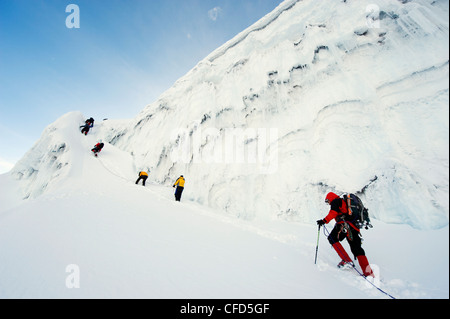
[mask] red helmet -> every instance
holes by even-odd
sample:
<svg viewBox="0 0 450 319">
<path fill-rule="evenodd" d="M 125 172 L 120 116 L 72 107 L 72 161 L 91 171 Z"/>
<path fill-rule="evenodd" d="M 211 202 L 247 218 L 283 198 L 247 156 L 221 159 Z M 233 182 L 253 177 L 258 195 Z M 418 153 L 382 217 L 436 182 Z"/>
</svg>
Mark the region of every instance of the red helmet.
<svg viewBox="0 0 450 319">
<path fill-rule="evenodd" d="M 325 201 L 325 203 L 330 204 L 337 198 L 339 198 L 339 196 L 332 192 L 331 192 L 327 194 Z"/>
</svg>

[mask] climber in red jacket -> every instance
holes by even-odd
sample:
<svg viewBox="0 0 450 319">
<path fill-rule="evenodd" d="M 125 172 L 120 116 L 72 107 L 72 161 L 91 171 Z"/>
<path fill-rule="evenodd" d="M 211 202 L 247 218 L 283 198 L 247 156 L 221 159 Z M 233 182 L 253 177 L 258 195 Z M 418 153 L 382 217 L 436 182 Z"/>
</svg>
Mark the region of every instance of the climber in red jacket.
<svg viewBox="0 0 450 319">
<path fill-rule="evenodd" d="M 91 151 L 93 152 L 97 158 L 99 151 L 100 153 L 104 146 L 104 143 L 100 141 L 101 142 L 97 143 Z"/>
<path fill-rule="evenodd" d="M 358 261 L 365 276 L 370 276 L 375 277 L 373 272 L 365 255 L 365 252 L 361 246 L 362 244 L 360 234 L 360 229 L 351 222 L 346 202 L 336 194 L 330 192 L 326 197 L 325 202 L 331 206 L 329 213 L 324 219 L 316 221 L 318 225 L 321 226 L 330 222 L 334 219 L 336 220 L 335 226 L 328 237 L 330 243 L 342 260 L 338 265 L 339 269 L 348 264 L 354 267 L 352 260 L 349 256 L 340 242 L 346 238 L 353 254 Z"/>
</svg>

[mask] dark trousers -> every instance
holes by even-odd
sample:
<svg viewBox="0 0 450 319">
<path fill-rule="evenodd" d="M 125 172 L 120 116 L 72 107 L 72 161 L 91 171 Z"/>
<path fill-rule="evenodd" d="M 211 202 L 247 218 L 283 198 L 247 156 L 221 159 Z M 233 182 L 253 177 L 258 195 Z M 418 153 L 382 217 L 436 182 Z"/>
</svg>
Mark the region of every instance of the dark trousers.
<svg viewBox="0 0 450 319">
<path fill-rule="evenodd" d="M 145 183 L 148 177 L 149 176 L 142 175 L 141 177 L 140 175 L 136 182 L 137 185 L 141 179 L 143 182 L 143 186 L 145 186 Z"/>
<path fill-rule="evenodd" d="M 352 252 L 355 257 L 361 256 L 365 256 L 365 252 L 361 246 L 362 244 L 361 238 L 359 232 L 349 225 L 349 226 L 346 232 L 343 228 L 344 224 L 336 224 L 329 236 L 328 239 L 331 245 L 343 241 L 346 237 Z"/>
<path fill-rule="evenodd" d="M 181 187 L 179 185 L 176 189 L 175 196 L 176 201 L 180 201 L 181 200 L 181 196 L 183 192 L 184 188 L 185 187 Z"/>
</svg>

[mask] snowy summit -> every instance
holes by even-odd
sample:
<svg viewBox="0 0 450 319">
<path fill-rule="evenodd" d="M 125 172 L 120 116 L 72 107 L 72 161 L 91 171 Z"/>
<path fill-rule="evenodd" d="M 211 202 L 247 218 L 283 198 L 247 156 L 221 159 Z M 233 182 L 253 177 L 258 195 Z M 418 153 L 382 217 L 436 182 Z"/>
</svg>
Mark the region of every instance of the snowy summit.
<svg viewBox="0 0 450 319">
<path fill-rule="evenodd" d="M 98 119 L 85 136 L 79 129 L 91 115 L 75 111 L 64 115 L 45 129 L 40 139 L 9 173 L 0 175 L 0 298 L 239 298 L 252 299 L 345 298 L 449 298 L 449 63 L 448 1 L 415 0 L 407 1 L 286 0 L 269 14 L 210 54 L 133 119 Z M 319 234 L 316 221 L 325 217 L 330 209 L 324 202 L 328 192 L 357 194 L 368 208 L 374 228 L 361 231 L 364 249 L 377 276 L 366 280 L 355 271 L 336 268 L 340 260 L 325 236 L 335 223 L 326 225 Z M 182 174 L 186 180 L 180 202 L 175 201 L 173 185 Z M 148 172 L 147 185 L 135 184 L 140 171 Z M 102 142 L 104 147 L 96 158 L 90 149 Z M 313 259 L 319 242 L 317 264 Z M 341 243 L 349 251 L 347 241 Z"/>
</svg>

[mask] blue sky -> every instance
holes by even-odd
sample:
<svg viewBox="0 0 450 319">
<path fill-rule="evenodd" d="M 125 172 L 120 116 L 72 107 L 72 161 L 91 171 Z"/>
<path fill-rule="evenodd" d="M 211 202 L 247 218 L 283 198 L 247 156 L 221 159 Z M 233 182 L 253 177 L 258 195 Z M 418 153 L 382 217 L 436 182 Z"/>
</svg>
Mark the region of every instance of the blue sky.
<svg viewBox="0 0 450 319">
<path fill-rule="evenodd" d="M 179 78 L 184 75 L 211 52 L 276 8 L 283 0 L 55 0 L 0 0 L 0 173 L 4 173 L 31 148 L 39 138 L 44 128 L 66 113 L 72 111 L 80 111 L 86 116 L 101 120 L 105 118 L 121 119 L 134 117 L 148 104 L 153 102 Z M 66 19 L 74 12 L 66 12 L 66 7 L 70 4 L 78 5 L 80 28 L 67 28 Z"/>
</svg>

